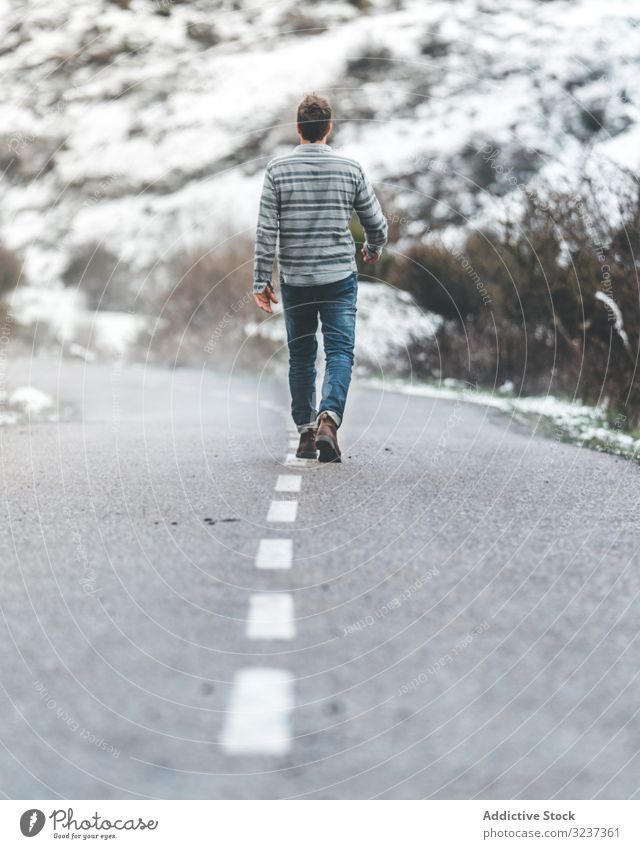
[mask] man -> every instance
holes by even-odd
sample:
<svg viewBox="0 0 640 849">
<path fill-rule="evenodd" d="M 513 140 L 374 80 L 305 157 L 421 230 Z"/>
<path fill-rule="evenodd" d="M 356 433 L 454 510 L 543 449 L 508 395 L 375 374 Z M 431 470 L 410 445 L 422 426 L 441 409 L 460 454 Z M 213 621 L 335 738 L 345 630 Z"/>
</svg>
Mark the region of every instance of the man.
<svg viewBox="0 0 640 849">
<path fill-rule="evenodd" d="M 292 401 L 292 415 L 301 436 L 296 457 L 316 459 L 319 451 L 319 462 L 340 462 L 341 456 L 337 435 L 343 416 L 353 365 L 357 287 L 355 246 L 348 226 L 354 209 L 366 233 L 361 255 L 366 263 L 376 263 L 387 240 L 387 224 L 379 203 L 363 170 L 356 161 L 336 154 L 326 142 L 332 128 L 332 109 L 325 98 L 308 94 L 297 107 L 297 131 L 300 144 L 290 153 L 274 158 L 267 166 L 261 198 L 257 230 L 254 269 L 254 294 L 257 305 L 267 313 L 272 313 L 272 303 L 278 302 L 271 283 L 273 262 L 277 244 L 280 281 L 289 351 L 289 382 Z M 316 366 L 318 317 L 322 328 L 326 366 L 320 406 L 316 409 Z"/>
</svg>

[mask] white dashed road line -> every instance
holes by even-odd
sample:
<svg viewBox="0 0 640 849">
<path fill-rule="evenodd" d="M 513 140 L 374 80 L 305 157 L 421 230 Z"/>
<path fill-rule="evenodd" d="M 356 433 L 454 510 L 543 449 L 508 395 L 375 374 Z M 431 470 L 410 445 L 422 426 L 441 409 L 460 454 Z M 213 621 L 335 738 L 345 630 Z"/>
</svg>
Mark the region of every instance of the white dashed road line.
<svg viewBox="0 0 640 849">
<path fill-rule="evenodd" d="M 246 631 L 247 637 L 254 640 L 273 639 L 288 640 L 293 638 L 295 634 L 294 609 L 293 596 L 287 593 L 257 593 L 250 596 L 249 603 L 249 613 Z"/>
<path fill-rule="evenodd" d="M 301 490 L 302 477 L 299 475 L 279 475 L 276 482 L 275 491 L 278 492 L 300 492 Z"/>
<path fill-rule="evenodd" d="M 221 747 L 230 755 L 263 755 L 282 756 L 289 751 L 291 744 L 290 715 L 294 705 L 293 676 L 288 670 L 274 668 L 251 667 L 238 670 L 235 676 L 221 737 Z M 292 640 L 295 635 L 294 600 L 290 593 L 255 593 L 250 596 L 246 632 L 249 640 Z M 256 569 L 290 569 L 293 561 L 293 544 L 291 539 L 280 538 L 260 540 L 255 562 Z M 297 517 L 298 500 L 274 500 L 269 505 L 267 523 L 294 523 Z M 274 491 L 281 493 L 297 493 L 301 491 L 302 476 L 293 474 L 278 475 Z M 284 465 L 303 468 L 308 466 L 309 461 L 295 457 L 295 453 L 288 453 Z M 290 427 L 289 449 L 295 451 L 297 444 L 297 432 Z"/>
<path fill-rule="evenodd" d="M 285 465 L 297 468 L 309 468 L 309 464 L 312 463 L 316 464 L 316 461 L 311 460 L 303 458 L 296 457 L 295 453 L 288 453 L 285 460 Z"/>
<path fill-rule="evenodd" d="M 293 544 L 291 539 L 262 539 L 259 544 L 255 564 L 257 569 L 290 569 L 292 564 L 293 556 Z"/>
<path fill-rule="evenodd" d="M 250 667 L 236 672 L 230 702 L 221 739 L 221 745 L 227 753 L 235 755 L 261 754 L 282 756 L 289 751 L 291 740 L 289 720 L 293 704 L 293 677 L 288 671 L 280 669 Z"/>
<path fill-rule="evenodd" d="M 278 523 L 291 523 L 295 522 L 297 516 L 298 502 L 295 500 L 289 500 L 285 501 L 271 501 L 267 516 L 267 522 Z"/>
</svg>

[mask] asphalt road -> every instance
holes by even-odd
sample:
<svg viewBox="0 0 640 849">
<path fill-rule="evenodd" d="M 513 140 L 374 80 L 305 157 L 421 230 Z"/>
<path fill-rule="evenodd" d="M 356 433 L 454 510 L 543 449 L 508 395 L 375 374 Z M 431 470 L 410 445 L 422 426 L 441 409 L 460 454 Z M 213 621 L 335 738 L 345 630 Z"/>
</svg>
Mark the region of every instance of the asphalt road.
<svg viewBox="0 0 640 849">
<path fill-rule="evenodd" d="M 640 795 L 638 603 L 638 469 L 635 464 L 534 435 L 484 407 L 354 388 L 341 434 L 345 461 L 341 466 L 286 463 L 290 440 L 286 387 L 276 380 L 231 379 L 202 372 L 37 362 L 13 365 L 9 380 L 32 383 L 64 400 L 65 421 L 0 429 L 0 641 L 0 791 L 8 798 L 636 798 Z"/>
</svg>

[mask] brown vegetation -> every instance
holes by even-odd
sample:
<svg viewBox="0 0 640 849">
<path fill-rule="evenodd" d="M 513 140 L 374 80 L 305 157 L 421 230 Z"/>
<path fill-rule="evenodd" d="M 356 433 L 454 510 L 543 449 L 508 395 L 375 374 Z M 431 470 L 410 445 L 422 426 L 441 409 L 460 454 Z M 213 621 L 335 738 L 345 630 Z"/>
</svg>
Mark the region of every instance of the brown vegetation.
<svg viewBox="0 0 640 849">
<path fill-rule="evenodd" d="M 423 372 L 490 385 L 513 382 L 516 393 L 559 392 L 591 402 L 600 402 L 625 415 L 630 426 L 640 424 L 640 396 L 636 375 L 640 337 L 640 308 L 637 259 L 640 252 L 640 193 L 637 182 L 632 180 L 628 191 L 617 192 L 615 214 L 604 215 L 598 194 L 587 180 L 578 195 L 554 193 L 545 202 L 533 194 L 528 197 L 522 218 L 488 230 L 470 232 L 458 250 L 433 242 L 416 245 L 392 266 L 390 281 L 409 290 L 422 306 L 447 318 L 435 339 L 415 346 L 414 361 Z"/>
<path fill-rule="evenodd" d="M 261 321 L 263 314 L 258 311 L 252 296 L 252 268 L 253 244 L 243 239 L 234 239 L 214 249 L 176 255 L 169 263 L 170 285 L 152 305 L 157 320 L 148 340 L 149 349 L 153 357 L 181 365 L 206 365 L 211 368 L 233 368 L 253 367 L 267 361 L 273 348 L 269 340 L 258 334 L 246 334 L 246 327 L 251 323 Z"/>
</svg>

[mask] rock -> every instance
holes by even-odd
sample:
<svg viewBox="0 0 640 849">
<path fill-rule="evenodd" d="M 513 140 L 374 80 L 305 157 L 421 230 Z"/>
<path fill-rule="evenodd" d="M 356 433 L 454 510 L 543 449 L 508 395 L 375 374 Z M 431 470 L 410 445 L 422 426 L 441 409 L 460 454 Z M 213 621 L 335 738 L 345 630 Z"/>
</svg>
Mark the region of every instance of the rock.
<svg viewBox="0 0 640 849">
<path fill-rule="evenodd" d="M 213 25 L 202 22 L 195 22 L 191 21 L 186 24 L 187 35 L 192 39 L 210 47 L 217 45 L 222 40 L 220 35 Z"/>
</svg>

